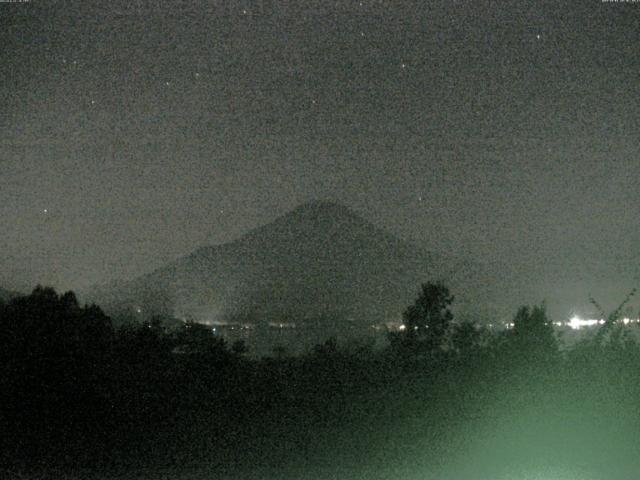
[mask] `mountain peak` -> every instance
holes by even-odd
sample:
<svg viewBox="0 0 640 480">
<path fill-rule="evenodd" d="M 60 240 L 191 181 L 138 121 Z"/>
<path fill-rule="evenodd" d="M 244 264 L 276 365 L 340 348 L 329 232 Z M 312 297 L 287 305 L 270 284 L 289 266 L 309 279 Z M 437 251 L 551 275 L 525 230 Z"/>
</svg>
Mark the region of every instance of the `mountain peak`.
<svg viewBox="0 0 640 480">
<path fill-rule="evenodd" d="M 350 208 L 340 203 L 330 200 L 314 200 L 301 204 L 292 210 L 289 214 L 304 213 L 310 213 L 327 215 L 346 216 L 351 216 L 349 217 L 357 216 Z"/>
<path fill-rule="evenodd" d="M 309 237 L 323 237 L 331 232 L 340 230 L 353 233 L 357 231 L 371 233 L 375 228 L 371 224 L 348 207 L 335 201 L 323 200 L 314 200 L 300 205 L 280 217 L 272 223 L 257 229 L 254 233 L 258 235 L 263 235 L 270 231 L 297 232 Z"/>
</svg>

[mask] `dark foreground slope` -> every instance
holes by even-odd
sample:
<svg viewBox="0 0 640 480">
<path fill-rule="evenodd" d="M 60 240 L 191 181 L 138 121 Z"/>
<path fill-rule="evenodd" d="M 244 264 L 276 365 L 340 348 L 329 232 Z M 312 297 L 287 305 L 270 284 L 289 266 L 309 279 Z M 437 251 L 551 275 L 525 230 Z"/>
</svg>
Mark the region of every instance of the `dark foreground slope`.
<svg viewBox="0 0 640 480">
<path fill-rule="evenodd" d="M 343 348 L 329 341 L 300 356 L 247 357 L 201 325 L 186 324 L 172 334 L 149 324 L 114 330 L 98 307 L 81 307 L 71 292 L 59 296 L 53 289 L 37 288 L 30 296 L 13 300 L 0 311 L 0 478 L 49 479 L 292 479 L 448 479 L 469 480 L 547 479 L 629 480 L 637 476 L 640 448 L 639 380 L 640 347 L 620 324 L 600 327 L 591 338 L 562 351 L 546 316 L 522 314 L 514 329 L 453 341 L 454 348 L 410 335 L 380 351 L 363 346 Z"/>
</svg>

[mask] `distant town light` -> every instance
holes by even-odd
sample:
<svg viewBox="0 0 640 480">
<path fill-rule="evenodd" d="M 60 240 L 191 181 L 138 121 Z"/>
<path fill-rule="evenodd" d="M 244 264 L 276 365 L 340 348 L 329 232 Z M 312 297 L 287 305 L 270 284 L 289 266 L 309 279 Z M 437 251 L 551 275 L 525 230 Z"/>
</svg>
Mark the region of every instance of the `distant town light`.
<svg viewBox="0 0 640 480">
<path fill-rule="evenodd" d="M 582 319 L 577 316 L 573 316 L 568 323 L 569 327 L 575 330 L 578 330 L 584 327 L 589 327 L 594 326 L 598 324 L 604 324 L 604 320 L 592 319 Z"/>
</svg>

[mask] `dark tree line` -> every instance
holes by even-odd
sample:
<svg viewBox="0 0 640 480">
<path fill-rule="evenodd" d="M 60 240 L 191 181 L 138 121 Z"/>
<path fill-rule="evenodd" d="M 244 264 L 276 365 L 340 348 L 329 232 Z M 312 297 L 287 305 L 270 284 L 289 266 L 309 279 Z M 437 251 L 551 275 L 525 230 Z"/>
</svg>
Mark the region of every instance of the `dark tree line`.
<svg viewBox="0 0 640 480">
<path fill-rule="evenodd" d="M 311 458 L 388 444 L 387 434 L 397 425 L 425 418 L 434 430 L 451 428 L 451 418 L 472 418 L 485 412 L 499 391 L 516 403 L 526 404 L 534 395 L 553 395 L 553 402 L 576 402 L 605 388 L 631 403 L 640 395 L 640 350 L 631 335 L 616 322 L 615 311 L 605 327 L 570 348 L 563 348 L 543 306 L 522 307 L 515 313 L 512 328 L 496 333 L 474 323 L 457 323 L 450 308 L 455 298 L 442 283 L 426 283 L 403 315 L 404 330 L 389 335 L 389 346 L 379 351 L 365 341 L 344 345 L 331 338 L 301 356 L 276 355 L 260 359 L 251 358 L 242 342 L 230 345 L 205 326 L 190 322 L 167 332 L 159 319 L 115 329 L 98 306 L 81 306 L 72 292 L 59 295 L 50 288 L 37 287 L 31 294 L 0 305 L 0 396 L 1 464 L 23 468 L 85 466 L 106 468 L 121 464 L 208 462 L 225 466 L 252 458 L 265 468 L 278 468 L 300 455 Z M 413 448 L 407 443 L 402 454 Z"/>
</svg>

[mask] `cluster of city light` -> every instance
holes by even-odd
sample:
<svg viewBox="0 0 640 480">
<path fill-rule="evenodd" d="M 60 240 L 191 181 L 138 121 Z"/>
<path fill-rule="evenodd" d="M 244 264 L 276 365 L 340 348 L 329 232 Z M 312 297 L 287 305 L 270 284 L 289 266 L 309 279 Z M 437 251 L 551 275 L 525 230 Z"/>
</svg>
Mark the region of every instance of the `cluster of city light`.
<svg viewBox="0 0 640 480">
<path fill-rule="evenodd" d="M 603 325 L 606 321 L 603 319 L 583 319 L 577 316 L 573 316 L 569 321 L 564 324 L 572 329 L 577 330 L 587 327 L 593 327 L 599 325 Z M 631 319 L 626 317 L 619 320 L 620 323 L 627 325 L 634 323 L 639 323 L 640 319 Z"/>
<path fill-rule="evenodd" d="M 561 321 L 553 322 L 553 326 L 560 328 L 565 327 L 570 327 L 573 331 L 605 324 L 605 319 L 584 319 L 574 314 L 568 321 L 562 322 Z M 616 323 L 622 323 L 623 325 L 627 325 L 640 323 L 640 319 L 633 319 L 624 317 Z M 508 329 L 511 329 L 516 325 L 512 322 L 508 322 L 503 325 Z M 494 326 L 491 323 L 490 328 Z"/>
<path fill-rule="evenodd" d="M 549 323 L 555 327 L 560 328 L 567 327 L 573 330 L 578 330 L 605 324 L 605 319 L 596 319 L 590 318 L 584 319 L 575 315 L 567 321 L 557 321 Z M 220 321 L 208 323 L 214 332 L 221 330 L 253 330 L 254 324 L 229 323 Z M 406 331 L 408 326 L 394 322 L 388 322 L 384 324 L 371 325 L 371 328 L 377 330 Z M 286 329 L 291 329 L 297 327 L 296 323 L 284 322 L 268 322 L 269 328 Z M 497 328 L 502 328 L 511 329 L 515 327 L 514 321 L 496 324 L 490 323 L 486 326 L 490 329 Z M 632 324 L 640 324 L 640 318 L 633 319 L 625 317 L 617 321 L 625 326 Z M 141 309 L 137 307 L 136 312 L 141 313 Z M 414 326 L 414 330 L 418 330 L 418 326 Z"/>
<path fill-rule="evenodd" d="M 578 330 L 585 327 L 592 327 L 597 325 L 601 325 L 606 322 L 602 319 L 583 319 L 577 316 L 574 316 L 565 324 L 571 328 L 571 329 Z"/>
</svg>

